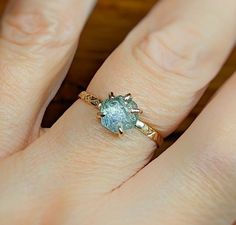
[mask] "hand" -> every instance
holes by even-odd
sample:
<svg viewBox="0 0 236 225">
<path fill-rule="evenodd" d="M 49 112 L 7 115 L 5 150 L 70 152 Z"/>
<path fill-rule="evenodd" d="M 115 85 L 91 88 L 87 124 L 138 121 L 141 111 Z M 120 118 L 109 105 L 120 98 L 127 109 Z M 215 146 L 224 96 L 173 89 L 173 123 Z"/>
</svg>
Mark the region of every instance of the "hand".
<svg viewBox="0 0 236 225">
<path fill-rule="evenodd" d="M 89 13 L 95 2 L 91 0 L 46 0 L 11 0 L 2 20 L 0 47 L 0 141 L 1 145 L 0 182 L 0 225 L 152 225 L 158 224 L 169 225 L 225 225 L 232 224 L 236 218 L 236 138 L 236 104 L 235 100 L 236 88 L 236 74 L 229 80 L 180 139 L 160 156 L 145 167 L 150 160 L 155 149 L 155 144 L 136 130 L 129 131 L 121 138 L 116 137 L 102 127 L 96 119 L 96 110 L 79 100 L 64 114 L 54 126 L 40 136 L 40 125 L 45 109 L 60 85 L 68 69 L 76 49 L 77 40 Z M 144 119 L 155 125 L 164 137 L 173 132 L 190 111 L 202 95 L 208 84 L 219 71 L 233 47 L 236 39 L 236 0 L 215 1 L 211 0 L 190 1 L 186 0 L 165 0 L 156 5 L 146 18 L 135 28 L 107 60 L 94 77 L 88 88 L 89 92 L 104 99 L 110 91 L 119 94 L 131 92 L 139 106 L 144 110 Z"/>
</svg>

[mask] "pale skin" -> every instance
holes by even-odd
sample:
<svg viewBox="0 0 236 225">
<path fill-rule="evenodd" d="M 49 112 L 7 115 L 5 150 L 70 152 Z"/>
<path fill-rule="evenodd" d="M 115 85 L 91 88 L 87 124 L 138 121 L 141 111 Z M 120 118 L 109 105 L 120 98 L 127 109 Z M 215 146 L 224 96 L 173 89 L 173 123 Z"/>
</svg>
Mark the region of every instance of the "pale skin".
<svg viewBox="0 0 236 225">
<path fill-rule="evenodd" d="M 59 87 L 69 67 L 77 46 L 78 37 L 96 1 L 90 0 L 11 0 L 2 20 L 0 46 L 0 157 L 0 225 L 159 225 L 232 225 L 236 219 L 236 104 L 235 100 L 236 88 L 236 74 L 222 87 L 182 137 L 159 157 L 146 166 L 155 150 L 155 144 L 136 130 L 126 133 L 121 139 L 112 135 L 101 126 L 96 118 L 96 110 L 79 100 L 64 114 L 54 126 L 45 132 L 41 132 L 41 122 L 45 109 Z M 144 112 L 143 117 L 161 130 L 163 137 L 173 132 L 190 111 L 202 95 L 209 82 L 216 76 L 235 44 L 236 36 L 236 0 L 191 0 L 164 0 L 157 4 L 107 60 L 95 75 L 87 90 L 101 98 L 106 98 L 110 91 L 120 94 L 132 93 L 140 107 Z"/>
</svg>

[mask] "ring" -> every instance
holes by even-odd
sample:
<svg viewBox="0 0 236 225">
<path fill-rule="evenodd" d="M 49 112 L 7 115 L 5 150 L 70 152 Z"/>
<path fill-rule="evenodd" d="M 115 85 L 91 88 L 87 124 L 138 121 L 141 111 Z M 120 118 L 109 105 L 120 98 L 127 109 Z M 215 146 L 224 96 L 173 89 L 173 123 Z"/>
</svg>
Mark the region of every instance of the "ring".
<svg viewBox="0 0 236 225">
<path fill-rule="evenodd" d="M 140 119 L 140 115 L 142 114 L 142 110 L 139 109 L 138 106 L 133 99 L 131 94 L 115 96 L 112 91 L 109 95 L 109 99 L 101 100 L 85 91 L 84 91 L 79 94 L 79 98 L 91 105 L 96 107 L 100 111 L 97 113 L 98 117 L 101 121 L 101 125 L 113 133 L 119 134 L 121 137 L 125 131 L 134 128 L 136 128 L 152 140 L 155 141 L 158 147 L 162 144 L 163 140 L 162 136 L 159 131 L 158 131 Z"/>
</svg>

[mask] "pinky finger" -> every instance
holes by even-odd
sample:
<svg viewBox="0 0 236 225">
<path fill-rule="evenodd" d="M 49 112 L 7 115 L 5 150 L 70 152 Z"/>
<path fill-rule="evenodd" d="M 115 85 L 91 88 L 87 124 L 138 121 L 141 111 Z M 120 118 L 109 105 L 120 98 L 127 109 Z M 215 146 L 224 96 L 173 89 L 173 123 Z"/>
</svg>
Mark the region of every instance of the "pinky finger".
<svg viewBox="0 0 236 225">
<path fill-rule="evenodd" d="M 197 225 L 213 225 L 233 224 L 236 219 L 236 132 L 236 72 L 233 77 L 226 83 L 192 125 L 178 141 L 152 163 L 141 171 L 123 187 L 113 193 L 115 201 L 108 208 L 116 207 L 111 211 L 115 214 L 108 215 L 113 219 L 125 214 L 129 215 L 133 213 L 129 210 L 136 211 L 142 208 L 145 204 L 145 210 L 141 213 L 143 218 L 149 218 L 148 222 L 141 224 L 155 225 L 157 220 L 161 224 L 175 224 L 182 225 L 186 224 Z M 133 217 L 129 224 L 140 224 L 137 217 Z M 122 209 L 117 209 L 118 202 L 125 202 L 129 204 L 122 205 Z"/>
</svg>

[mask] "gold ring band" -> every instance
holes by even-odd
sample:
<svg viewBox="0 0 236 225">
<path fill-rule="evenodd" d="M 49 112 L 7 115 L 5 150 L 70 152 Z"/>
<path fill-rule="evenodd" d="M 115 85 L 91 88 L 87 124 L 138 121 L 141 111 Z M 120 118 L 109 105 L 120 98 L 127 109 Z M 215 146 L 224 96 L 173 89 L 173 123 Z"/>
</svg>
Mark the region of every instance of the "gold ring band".
<svg viewBox="0 0 236 225">
<path fill-rule="evenodd" d="M 147 123 L 143 121 L 138 118 L 135 123 L 135 128 L 136 128 L 145 135 L 155 142 L 159 148 L 160 146 L 163 142 L 163 140 L 162 136 L 159 131 L 158 131 L 152 127 Z M 102 106 L 103 103 L 104 102 L 95 96 L 85 91 L 84 91 L 79 94 L 79 98 L 81 99 L 90 105 L 94 106 L 98 109 L 100 110 Z M 126 99 L 131 98 L 131 94 L 127 94 L 126 96 L 117 96 L 124 99 Z M 141 110 L 137 109 L 130 109 L 133 110 L 132 113 L 141 113 Z M 116 98 L 112 92 L 111 92 L 109 96 L 109 99 L 114 99 Z M 123 130 L 119 130 L 121 134 L 122 132 L 123 134 Z M 99 112 L 98 115 L 101 115 L 101 112 Z M 133 102 L 132 100 L 132 104 L 136 104 Z"/>
</svg>

